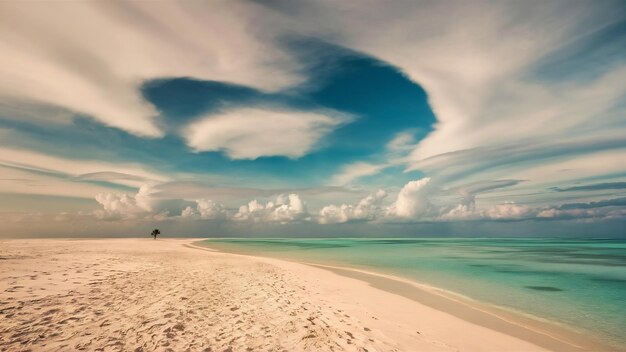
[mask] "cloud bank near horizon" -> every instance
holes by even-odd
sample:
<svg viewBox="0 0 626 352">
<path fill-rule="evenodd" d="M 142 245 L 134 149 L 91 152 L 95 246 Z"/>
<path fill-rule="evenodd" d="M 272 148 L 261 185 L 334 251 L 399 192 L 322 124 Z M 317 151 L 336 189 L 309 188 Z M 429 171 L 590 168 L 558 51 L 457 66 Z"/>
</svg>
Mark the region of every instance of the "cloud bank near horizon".
<svg viewBox="0 0 626 352">
<path fill-rule="evenodd" d="M 155 187 L 144 185 L 135 195 L 107 193 L 97 195 L 96 200 L 103 207 L 91 214 L 101 220 L 136 220 L 161 221 L 174 219 L 209 220 L 261 223 L 292 223 L 314 222 L 324 225 L 340 224 L 354 222 L 392 223 L 397 222 L 406 223 L 461 221 L 517 221 L 532 220 L 537 221 L 570 219 L 593 220 L 622 219 L 626 214 L 626 197 L 585 203 L 571 203 L 534 207 L 517 204 L 511 200 L 490 206 L 477 206 L 476 195 L 516 184 L 507 180 L 495 182 L 489 185 L 473 185 L 467 189 L 458 190 L 459 195 L 466 195 L 471 191 L 471 197 L 463 197 L 459 204 L 454 205 L 439 202 L 444 191 L 434 188 L 429 177 L 408 182 L 398 191 L 390 202 L 385 202 L 389 194 L 381 189 L 364 197 L 354 204 L 326 205 L 315 211 L 310 212 L 307 203 L 297 193 L 282 193 L 264 203 L 256 198 L 238 207 L 232 207 L 210 199 L 175 199 L 161 197 Z"/>
</svg>

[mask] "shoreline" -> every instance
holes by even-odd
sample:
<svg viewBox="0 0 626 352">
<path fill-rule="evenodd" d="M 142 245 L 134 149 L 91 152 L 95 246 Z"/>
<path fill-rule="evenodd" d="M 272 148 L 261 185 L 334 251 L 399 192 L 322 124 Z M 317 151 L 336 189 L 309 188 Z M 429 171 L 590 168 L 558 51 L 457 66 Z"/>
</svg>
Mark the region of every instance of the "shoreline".
<svg viewBox="0 0 626 352">
<path fill-rule="evenodd" d="M 584 351 L 589 350 L 611 351 L 614 347 L 583 336 L 579 333 L 558 325 L 550 321 L 541 322 L 536 317 L 527 316 L 492 305 L 467 298 L 457 293 L 432 286 L 389 275 L 355 269 L 307 263 L 307 264 L 329 270 L 343 276 L 354 278 L 369 283 L 372 287 L 405 297 L 438 310 L 455 316 L 468 322 L 472 323 L 522 339 L 553 351 L 565 352 L 576 350 Z"/>
<path fill-rule="evenodd" d="M 330 268 L 268 257 L 229 253 L 194 244 L 198 239 L 182 239 L 8 240 L 0 243 L 0 351 L 29 350 L 63 351 L 70 350 L 155 351 L 236 351 L 259 350 L 320 351 L 486 351 L 562 351 L 558 347 L 535 341 L 536 336 L 517 336 L 483 325 L 478 321 L 445 310 L 452 309 L 450 297 L 440 297 L 444 306 L 438 307 L 420 297 L 390 292 L 399 281 L 370 274 L 340 271 L 345 269 Z M 418 291 L 421 295 L 430 291 L 423 287 Z M 486 314 L 469 311 L 473 316 Z M 412 287 L 405 292 L 417 292 Z"/>
<path fill-rule="evenodd" d="M 186 245 L 195 248 L 234 255 L 248 256 L 254 258 L 266 258 L 311 266 L 332 272 L 339 275 L 364 282 L 375 288 L 403 297 L 474 324 L 518 338 L 555 352 L 584 351 L 617 351 L 621 348 L 597 338 L 585 336 L 584 333 L 544 318 L 483 302 L 467 297 L 462 294 L 417 281 L 390 274 L 335 264 L 330 265 L 282 257 L 279 258 L 256 253 L 228 252 L 203 245 L 204 240 L 199 240 Z"/>
</svg>

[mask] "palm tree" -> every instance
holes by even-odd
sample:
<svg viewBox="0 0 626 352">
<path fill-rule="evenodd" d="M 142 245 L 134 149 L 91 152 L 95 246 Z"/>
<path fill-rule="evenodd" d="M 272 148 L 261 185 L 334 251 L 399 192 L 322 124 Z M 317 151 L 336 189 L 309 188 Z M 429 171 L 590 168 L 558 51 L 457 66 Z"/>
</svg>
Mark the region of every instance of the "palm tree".
<svg viewBox="0 0 626 352">
<path fill-rule="evenodd" d="M 159 229 L 155 229 L 151 232 L 151 236 L 153 236 L 156 241 L 157 235 L 159 235 L 161 233 Z"/>
</svg>

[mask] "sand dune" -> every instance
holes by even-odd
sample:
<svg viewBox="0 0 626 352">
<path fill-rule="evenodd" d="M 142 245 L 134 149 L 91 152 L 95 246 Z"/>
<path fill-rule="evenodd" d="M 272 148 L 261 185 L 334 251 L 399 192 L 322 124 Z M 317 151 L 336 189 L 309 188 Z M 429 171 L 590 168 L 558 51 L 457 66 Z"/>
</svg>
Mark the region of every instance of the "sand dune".
<svg viewBox="0 0 626 352">
<path fill-rule="evenodd" d="M 104 240 L 20 240 L 0 242 L 0 351 L 63 351 L 74 350 L 97 351 L 373 351 L 501 351 L 506 350 L 539 351 L 544 349 L 525 341 L 479 326 L 405 298 L 374 288 L 363 282 L 310 266 L 264 258 L 259 258 L 206 251 L 189 246 L 190 240 L 108 239 Z"/>
</svg>

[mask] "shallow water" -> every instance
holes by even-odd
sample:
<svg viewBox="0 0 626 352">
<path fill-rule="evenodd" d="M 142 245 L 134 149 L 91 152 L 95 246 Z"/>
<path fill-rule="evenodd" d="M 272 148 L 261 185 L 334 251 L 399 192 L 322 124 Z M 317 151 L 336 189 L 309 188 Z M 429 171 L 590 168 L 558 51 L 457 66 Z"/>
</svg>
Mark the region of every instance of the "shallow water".
<svg viewBox="0 0 626 352">
<path fill-rule="evenodd" d="M 453 291 L 477 300 L 527 313 L 553 321 L 593 335 L 618 346 L 626 346 L 626 275 L 626 240 L 604 240 L 600 239 L 582 240 L 522 238 L 510 239 L 445 239 L 216 239 L 206 241 L 206 245 L 229 252 L 252 253 L 283 258 L 349 266 L 401 276 Z"/>
</svg>

